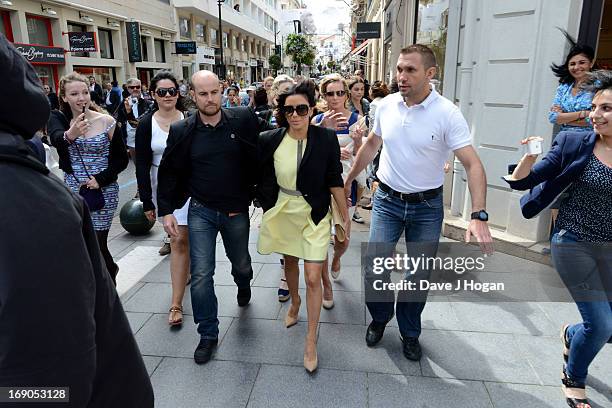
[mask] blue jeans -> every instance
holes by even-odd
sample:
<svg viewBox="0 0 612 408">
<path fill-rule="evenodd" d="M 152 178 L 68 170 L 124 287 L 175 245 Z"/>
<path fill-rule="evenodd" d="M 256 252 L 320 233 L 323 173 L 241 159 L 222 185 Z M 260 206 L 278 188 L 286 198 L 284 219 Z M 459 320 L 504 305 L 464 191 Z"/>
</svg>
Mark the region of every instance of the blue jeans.
<svg viewBox="0 0 612 408">
<path fill-rule="evenodd" d="M 218 339 L 218 305 L 214 287 L 215 253 L 217 236 L 220 231 L 226 253 L 232 265 L 231 273 L 238 288 L 249 287 L 253 274 L 248 247 L 250 221 L 247 213 L 243 213 L 230 217 L 226 214 L 206 207 L 192 197 L 189 209 L 188 220 L 190 250 L 191 296 L 195 323 L 198 324 L 198 332 L 202 339 Z"/>
<path fill-rule="evenodd" d="M 588 368 L 598 353 L 606 343 L 612 343 L 612 302 L 604 300 L 586 301 L 576 300 L 585 297 L 584 290 L 575 290 L 569 287 L 571 293 L 575 300 L 583 321 L 568 328 L 567 335 L 570 345 L 570 351 L 566 371 L 567 375 L 575 381 L 585 385 L 588 373 Z M 609 274 L 609 267 L 605 262 L 596 262 L 597 252 L 593 252 L 593 247 L 587 244 L 582 245 L 573 243 L 580 242 L 580 238 L 570 231 L 562 229 L 554 234 L 551 243 L 551 252 L 554 265 L 566 285 L 573 286 L 586 283 L 593 287 L 593 277 L 599 275 L 591 273 L 585 274 L 585 270 L 599 269 L 603 267 L 607 271 L 599 271 L 604 274 Z M 581 274 L 585 277 L 576 276 Z"/>
<path fill-rule="evenodd" d="M 374 196 L 369 239 L 368 245 L 385 244 L 387 251 L 395 247 L 400 237 L 404 232 L 408 255 L 418 256 L 422 253 L 426 256 L 435 256 L 437 250 L 444 215 L 442 193 L 432 199 L 417 203 L 409 203 L 391 195 L 378 188 Z M 425 305 L 427 292 L 421 293 L 421 298 L 409 300 L 403 296 L 406 292 L 399 293 L 396 309 L 396 316 L 401 334 L 408 337 L 418 337 L 421 332 L 421 314 Z M 388 292 L 376 295 L 376 301 L 368 301 L 368 288 L 372 288 L 371 278 L 366 265 L 366 304 L 374 321 L 384 323 L 390 320 L 393 315 L 395 300 L 393 292 Z M 430 271 L 420 271 L 415 275 L 404 277 L 407 279 L 413 278 L 427 279 Z M 389 274 L 385 273 L 382 277 L 384 282 L 389 280 Z M 382 254 L 378 253 L 377 256 L 390 256 L 391 254 Z"/>
</svg>

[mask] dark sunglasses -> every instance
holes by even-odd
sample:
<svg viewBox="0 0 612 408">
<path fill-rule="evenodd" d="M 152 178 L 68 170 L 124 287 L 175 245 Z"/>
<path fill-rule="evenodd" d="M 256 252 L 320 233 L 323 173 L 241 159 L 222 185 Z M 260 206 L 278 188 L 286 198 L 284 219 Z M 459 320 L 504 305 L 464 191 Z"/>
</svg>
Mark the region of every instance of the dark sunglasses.
<svg viewBox="0 0 612 408">
<path fill-rule="evenodd" d="M 176 88 L 159 88 L 154 92 L 160 97 L 164 97 L 168 94 L 171 98 L 172 97 L 176 96 L 178 92 Z"/>
<path fill-rule="evenodd" d="M 301 104 L 294 107 L 294 106 L 287 105 L 283 106 L 282 111 L 286 116 L 291 116 L 295 112 L 300 116 L 304 116 L 308 115 L 309 111 L 309 106 L 305 104 Z"/>
<path fill-rule="evenodd" d="M 325 95 L 329 97 L 333 97 L 334 95 L 338 97 L 341 97 L 345 95 L 347 93 L 343 90 L 339 90 L 341 91 L 331 91 L 325 92 Z"/>
<path fill-rule="evenodd" d="M 128 89 L 139 89 L 142 87 L 140 86 L 128 86 Z"/>
</svg>

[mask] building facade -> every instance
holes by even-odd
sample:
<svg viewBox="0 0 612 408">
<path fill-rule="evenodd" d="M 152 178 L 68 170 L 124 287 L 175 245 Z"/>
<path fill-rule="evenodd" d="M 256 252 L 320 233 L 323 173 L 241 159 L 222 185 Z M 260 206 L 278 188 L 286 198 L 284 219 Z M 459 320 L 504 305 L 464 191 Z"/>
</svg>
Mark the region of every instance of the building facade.
<svg viewBox="0 0 612 408">
<path fill-rule="evenodd" d="M 176 33 L 173 9 L 167 0 L 127 0 L 121 3 L 109 1 L 91 0 L 80 0 L 78 4 L 70 1 L 47 1 L 13 0 L 4 5 L 0 3 L 0 12 L 3 34 L 19 48 L 35 67 L 42 81 L 56 90 L 60 76 L 73 71 L 94 76 L 99 84 L 115 80 L 121 83 L 130 77 L 140 77 L 146 84 L 153 72 L 163 69 L 177 69 L 176 63 L 171 56 L 171 42 Z M 93 52 L 71 52 L 67 33 L 81 33 L 94 32 L 97 51 Z M 140 44 L 142 61 L 130 62 L 128 55 L 128 48 L 126 26 L 128 22 L 138 22 L 140 30 L 133 39 Z"/>
</svg>

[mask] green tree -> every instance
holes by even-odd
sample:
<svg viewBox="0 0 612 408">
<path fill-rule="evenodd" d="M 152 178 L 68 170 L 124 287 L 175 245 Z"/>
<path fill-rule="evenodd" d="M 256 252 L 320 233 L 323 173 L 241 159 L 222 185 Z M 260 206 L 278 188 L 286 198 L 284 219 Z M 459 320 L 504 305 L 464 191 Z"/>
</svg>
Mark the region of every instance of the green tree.
<svg viewBox="0 0 612 408">
<path fill-rule="evenodd" d="M 271 68 L 275 71 L 279 71 L 282 67 L 282 63 L 280 55 L 276 54 L 272 54 L 269 58 L 269 64 Z"/>
<path fill-rule="evenodd" d="M 314 47 L 309 42 L 306 36 L 299 34 L 291 34 L 287 36 L 285 47 L 286 54 L 291 56 L 293 62 L 297 64 L 297 74 L 301 76 L 301 71 L 302 65 L 306 65 L 311 66 L 314 62 L 316 55 Z"/>
</svg>

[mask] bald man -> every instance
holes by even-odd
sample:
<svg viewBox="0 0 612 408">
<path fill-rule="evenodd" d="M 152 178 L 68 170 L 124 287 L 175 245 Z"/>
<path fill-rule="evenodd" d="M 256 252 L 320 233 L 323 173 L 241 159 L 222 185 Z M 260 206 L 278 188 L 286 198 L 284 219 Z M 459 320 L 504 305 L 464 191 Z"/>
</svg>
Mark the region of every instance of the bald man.
<svg viewBox="0 0 612 408">
<path fill-rule="evenodd" d="M 256 143 L 259 132 L 269 129 L 267 123 L 257 117 L 251 109 L 245 107 L 221 108 L 223 89 L 218 77 L 212 72 L 203 70 L 195 73 L 191 79 L 191 95 L 197 107 L 197 113 L 171 126 L 165 151 L 160 165 L 158 177 L 158 197 L 159 215 L 163 217 L 164 229 L 172 236 L 176 236 L 178 227 L 173 211 L 183 206 L 187 198 L 191 197 L 188 220 L 191 269 L 191 294 L 194 318 L 201 340 L 194 353 L 196 363 L 203 364 L 209 361 L 216 346 L 218 337 L 217 300 L 214 289 L 215 251 L 217 235 L 221 233 L 226 253 L 232 265 L 231 273 L 238 287 L 237 302 L 242 307 L 249 303 L 251 295 L 250 284 L 253 274 L 248 247 L 250 221 L 248 211 L 255 183 L 255 169 Z"/>
</svg>

